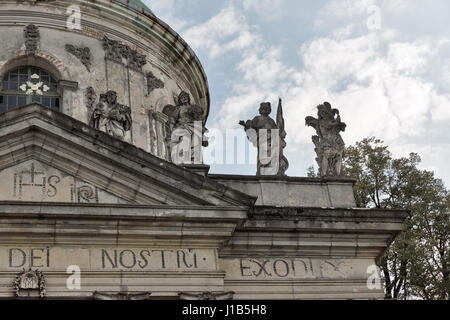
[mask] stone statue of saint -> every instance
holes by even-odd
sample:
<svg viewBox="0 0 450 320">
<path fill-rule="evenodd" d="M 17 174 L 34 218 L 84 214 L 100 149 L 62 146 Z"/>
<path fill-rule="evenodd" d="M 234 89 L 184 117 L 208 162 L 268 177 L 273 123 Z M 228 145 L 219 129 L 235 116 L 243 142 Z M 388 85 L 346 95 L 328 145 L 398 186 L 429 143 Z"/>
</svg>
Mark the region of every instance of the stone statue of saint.
<svg viewBox="0 0 450 320">
<path fill-rule="evenodd" d="M 238 123 L 243 126 L 247 134 L 247 137 L 258 150 L 257 175 L 276 175 L 285 176 L 285 173 L 289 166 L 289 163 L 287 159 L 283 154 L 283 149 L 285 148 L 286 144 L 285 140 L 286 134 L 284 127 L 284 120 L 282 110 L 282 104 L 280 98 L 277 114 L 277 123 L 269 116 L 272 110 L 270 102 L 265 102 L 261 103 L 259 111 L 260 115 L 255 117 L 253 120 L 241 121 Z"/>
<path fill-rule="evenodd" d="M 178 96 L 176 106 L 168 105 L 163 109 L 163 113 L 169 117 L 169 129 L 170 135 L 169 142 L 169 146 L 172 162 L 176 164 L 199 164 L 203 163 L 202 156 L 202 146 L 208 146 L 208 141 L 204 134 L 207 130 L 203 125 L 203 110 L 199 105 L 191 104 L 190 95 L 183 91 Z"/>
<path fill-rule="evenodd" d="M 101 94 L 100 97 L 99 102 L 93 110 L 89 123 L 92 126 L 97 129 L 104 127 L 105 128 L 105 132 L 112 136 L 123 140 L 127 131 L 131 129 L 132 124 L 131 111 L 130 107 L 117 103 L 117 94 L 113 91 L 109 91 L 105 94 Z"/>
<path fill-rule="evenodd" d="M 318 118 L 310 117 L 312 116 L 306 117 L 306 125 L 313 127 L 318 134 L 312 137 L 312 138 L 317 156 L 316 160 L 319 166 L 319 170 L 322 177 L 329 176 L 339 176 L 341 172 L 343 153 L 345 148 L 345 144 L 340 134 L 341 131 L 345 131 L 346 124 L 342 122 L 339 113 L 338 109 L 332 109 L 330 103 L 326 102 L 318 106 Z"/>
</svg>

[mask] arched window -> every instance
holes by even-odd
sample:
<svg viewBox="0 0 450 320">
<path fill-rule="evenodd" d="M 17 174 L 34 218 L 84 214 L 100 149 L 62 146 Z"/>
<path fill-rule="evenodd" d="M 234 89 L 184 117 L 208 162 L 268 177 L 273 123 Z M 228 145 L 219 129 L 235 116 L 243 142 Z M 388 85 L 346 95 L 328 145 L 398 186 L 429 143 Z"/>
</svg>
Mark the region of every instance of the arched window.
<svg viewBox="0 0 450 320">
<path fill-rule="evenodd" d="M 34 102 L 38 102 L 48 107 L 60 111 L 60 99 L 57 82 L 49 73 L 42 69 L 31 66 L 26 66 L 17 68 L 7 73 L 3 78 L 2 87 L 0 94 L 0 112 L 4 112 L 13 108 L 25 105 Z"/>
</svg>

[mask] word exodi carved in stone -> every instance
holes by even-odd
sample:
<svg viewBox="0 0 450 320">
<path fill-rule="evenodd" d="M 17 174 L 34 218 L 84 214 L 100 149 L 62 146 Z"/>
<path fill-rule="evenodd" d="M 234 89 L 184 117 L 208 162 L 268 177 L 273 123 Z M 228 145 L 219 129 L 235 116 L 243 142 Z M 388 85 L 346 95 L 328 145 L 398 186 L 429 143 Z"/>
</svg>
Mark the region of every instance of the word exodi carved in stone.
<svg viewBox="0 0 450 320">
<path fill-rule="evenodd" d="M 247 134 L 247 137 L 258 150 L 257 171 L 257 176 L 266 175 L 271 175 L 284 176 L 289 166 L 289 163 L 287 159 L 283 154 L 283 150 L 286 146 L 286 135 L 282 106 L 282 101 L 280 98 L 277 113 L 277 120 L 276 122 L 269 116 L 272 111 L 270 102 L 265 102 L 261 103 L 259 111 L 260 115 L 255 117 L 254 119 L 245 121 L 242 120 L 238 123 L 243 126 Z"/>
<path fill-rule="evenodd" d="M 169 127 L 170 139 L 169 143 L 172 162 L 176 164 L 202 164 L 202 146 L 208 147 L 208 138 L 204 135 L 207 131 L 202 122 L 203 110 L 200 106 L 191 103 L 190 97 L 188 93 L 183 91 L 178 95 L 176 106 L 168 105 L 163 108 L 163 113 L 169 117 Z"/>
<path fill-rule="evenodd" d="M 38 48 L 38 46 L 40 35 L 39 30 L 37 26 L 33 24 L 30 24 L 25 27 L 24 32 L 26 50 L 27 50 L 29 54 L 35 54 Z"/>
<path fill-rule="evenodd" d="M 130 47 L 115 40 L 110 39 L 104 35 L 103 42 L 103 46 L 106 52 L 106 58 L 119 63 L 123 63 L 123 59 L 125 59 L 128 67 L 137 71 L 142 72 L 142 67 L 147 63 L 145 55 L 139 53 L 135 50 L 131 49 Z"/>
<path fill-rule="evenodd" d="M 317 135 L 313 136 L 312 140 L 315 146 L 315 151 L 317 155 L 316 160 L 319 166 L 320 175 L 323 177 L 328 176 L 339 176 L 341 172 L 343 153 L 345 148 L 345 144 L 340 134 L 341 131 L 345 131 L 347 125 L 341 121 L 338 109 L 332 109 L 330 103 L 326 102 L 318 106 L 318 119 L 310 116 L 306 117 L 306 125 L 312 127 L 316 130 Z"/>
<path fill-rule="evenodd" d="M 65 49 L 66 47 L 66 51 L 70 53 L 79 59 L 89 72 L 92 64 L 91 59 L 91 52 L 89 48 L 87 47 L 76 47 L 72 45 L 68 44 L 66 44 Z"/>
<path fill-rule="evenodd" d="M 99 103 L 94 106 L 97 96 L 93 88 L 89 87 L 86 91 L 86 99 L 87 107 L 91 113 L 89 117 L 89 125 L 99 130 L 104 128 L 106 133 L 112 136 L 123 140 L 127 131 L 131 130 L 132 125 L 131 108 L 128 106 L 117 103 L 117 93 L 114 91 L 109 91 L 106 93 L 100 95 Z"/>
<path fill-rule="evenodd" d="M 146 75 L 147 83 L 147 92 L 149 96 L 154 89 L 160 89 L 164 88 L 164 82 L 154 76 L 152 72 L 148 72 Z"/>
</svg>

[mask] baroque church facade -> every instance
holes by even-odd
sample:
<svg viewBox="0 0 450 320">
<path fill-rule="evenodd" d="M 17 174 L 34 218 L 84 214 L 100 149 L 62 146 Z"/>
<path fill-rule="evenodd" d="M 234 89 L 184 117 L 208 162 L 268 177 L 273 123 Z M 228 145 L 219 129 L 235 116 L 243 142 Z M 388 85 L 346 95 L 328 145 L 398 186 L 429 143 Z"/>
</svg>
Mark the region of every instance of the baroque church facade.
<svg viewBox="0 0 450 320">
<path fill-rule="evenodd" d="M 326 103 L 319 106 L 319 117 L 307 117 L 306 123 L 317 131 L 314 141 L 322 178 L 287 177 L 284 173 L 289 163 L 282 154 L 277 158 L 279 171 L 267 172 L 264 164 L 258 163 L 258 174 L 251 176 L 209 174 L 209 165 L 201 163 L 201 147 L 206 146 L 205 127 L 209 112 L 210 100 L 207 78 L 199 60 L 186 42 L 138 0 L 1 0 L 0 5 L 0 78 L 0 298 L 13 299 L 198 299 L 383 299 L 383 287 L 369 285 L 372 267 L 400 231 L 407 212 L 357 208 L 353 194 L 353 178 L 339 176 L 343 142 L 337 138 L 335 146 L 326 145 L 326 128 L 334 128 L 330 134 L 336 137 L 345 129 L 337 111 Z M 242 124 L 250 139 L 260 140 L 258 129 L 280 129 L 279 149 L 285 148 L 281 100 L 275 121 L 270 118 L 270 106 L 262 103 L 259 116 Z M 179 147 L 186 134 L 199 148 Z M 77 17 L 77 8 L 81 8 L 81 23 L 77 29 L 67 22 Z"/>
</svg>

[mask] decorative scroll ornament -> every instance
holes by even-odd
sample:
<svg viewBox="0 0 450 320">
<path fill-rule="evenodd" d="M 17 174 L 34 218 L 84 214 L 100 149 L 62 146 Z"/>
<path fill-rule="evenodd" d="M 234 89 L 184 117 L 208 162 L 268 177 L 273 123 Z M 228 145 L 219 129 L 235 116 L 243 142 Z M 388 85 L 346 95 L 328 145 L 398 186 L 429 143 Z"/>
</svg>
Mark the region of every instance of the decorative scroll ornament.
<svg viewBox="0 0 450 320">
<path fill-rule="evenodd" d="M 79 59 L 89 72 L 91 71 L 90 69 L 92 64 L 91 59 L 91 52 L 89 48 L 87 47 L 76 47 L 72 45 L 68 44 L 66 44 L 65 49 L 66 47 L 66 51 L 70 53 Z"/>
<path fill-rule="evenodd" d="M 142 67 L 147 63 L 145 55 L 140 54 L 135 50 L 132 49 L 128 46 L 123 44 L 118 41 L 110 39 L 105 36 L 102 40 L 104 48 L 106 52 L 106 58 L 119 63 L 123 63 L 124 58 L 127 62 L 127 66 L 132 69 L 143 72 Z"/>
<path fill-rule="evenodd" d="M 30 76 L 30 80 L 26 81 L 26 83 L 22 84 L 19 88 L 26 93 L 28 95 L 34 94 L 39 95 L 43 95 L 43 93 L 48 91 L 51 89 L 41 81 L 38 80 L 40 80 L 40 76 L 36 74 L 34 74 Z"/>
<path fill-rule="evenodd" d="M 32 24 L 30 24 L 25 27 L 24 31 L 25 43 L 26 49 L 29 53 L 34 55 L 36 53 L 38 46 L 40 35 L 38 27 Z"/>
<path fill-rule="evenodd" d="M 23 270 L 24 271 L 17 275 L 14 281 L 13 286 L 15 290 L 15 295 L 19 298 L 21 290 L 28 291 L 37 290 L 39 293 L 39 297 L 44 298 L 46 291 L 46 287 L 45 278 L 43 274 L 38 270 L 33 271 L 31 268 L 27 271 Z"/>
<path fill-rule="evenodd" d="M 150 300 L 151 293 L 150 292 L 140 293 L 127 293 L 121 292 L 114 294 L 106 293 L 95 291 L 94 290 L 93 296 L 95 300 Z"/>
<path fill-rule="evenodd" d="M 272 175 L 285 176 L 285 173 L 289 166 L 289 163 L 287 159 L 283 154 L 283 150 L 286 146 L 286 142 L 285 140 L 286 134 L 282 108 L 282 101 L 280 98 L 277 113 L 277 123 L 269 116 L 272 110 L 269 102 L 262 102 L 259 109 L 260 115 L 250 120 L 244 121 L 240 120 L 239 124 L 243 126 L 247 134 L 247 137 L 258 150 L 257 171 L 257 176 L 266 175 Z"/>
<path fill-rule="evenodd" d="M 207 292 L 202 292 L 204 293 L 197 294 L 183 293 L 179 293 L 179 298 L 182 300 L 195 300 L 199 301 L 212 300 L 232 300 L 234 295 L 234 292 L 217 293 Z"/>
<path fill-rule="evenodd" d="M 164 88 L 164 82 L 154 76 L 152 72 L 148 72 L 146 75 L 147 83 L 147 90 L 149 96 L 154 89 L 160 89 Z"/>
<path fill-rule="evenodd" d="M 316 160 L 319 166 L 319 170 L 322 177 L 329 176 L 339 176 L 341 172 L 342 161 L 345 144 L 340 134 L 341 131 L 345 131 L 346 127 L 346 124 L 342 122 L 339 113 L 338 109 L 332 109 L 330 103 L 326 102 L 318 106 L 318 119 L 310 116 L 306 117 L 306 125 L 312 127 L 316 130 L 317 135 L 313 136 L 312 140 L 315 146 L 315 151 L 317 155 Z"/>
<path fill-rule="evenodd" d="M 77 189 L 78 198 L 78 202 L 81 203 L 92 203 L 97 202 L 98 204 L 98 194 L 97 190 L 90 186 L 82 186 Z"/>
</svg>

